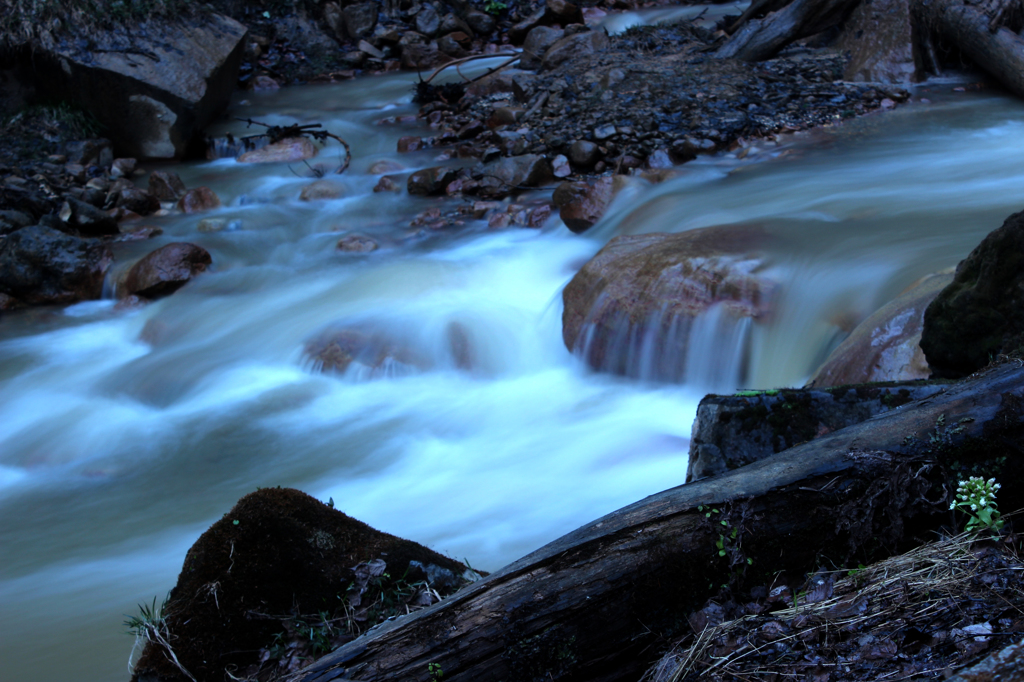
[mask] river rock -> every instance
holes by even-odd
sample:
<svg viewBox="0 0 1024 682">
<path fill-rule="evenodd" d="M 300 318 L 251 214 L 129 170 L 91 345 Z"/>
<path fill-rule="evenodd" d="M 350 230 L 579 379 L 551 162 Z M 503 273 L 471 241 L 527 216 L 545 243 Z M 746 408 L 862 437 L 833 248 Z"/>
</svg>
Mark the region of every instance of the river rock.
<svg viewBox="0 0 1024 682">
<path fill-rule="evenodd" d="M 401 164 L 395 161 L 388 159 L 382 159 L 371 164 L 367 171 L 368 174 L 375 175 L 381 175 L 394 173 L 402 171 L 405 167 Z"/>
<path fill-rule="evenodd" d="M 69 196 L 65 199 L 70 214 L 68 222 L 77 229 L 81 235 L 95 237 L 119 234 L 119 230 L 117 220 L 106 212 L 92 205 Z"/>
<path fill-rule="evenodd" d="M 126 294 L 133 294 L 152 299 L 171 294 L 183 286 L 195 276 L 205 271 L 212 261 L 209 252 L 197 245 L 184 242 L 175 242 L 164 246 L 148 254 L 131 268 L 125 281 Z"/>
<path fill-rule="evenodd" d="M 546 26 L 537 26 L 530 31 L 523 44 L 523 51 L 520 56 L 519 68 L 529 70 L 537 70 L 541 65 L 541 60 L 548 49 L 558 41 L 563 38 L 565 33 L 563 29 Z"/>
<path fill-rule="evenodd" d="M 143 190 L 133 186 L 120 190 L 117 196 L 116 203 L 116 207 L 122 207 L 141 216 L 148 215 L 157 211 L 161 208 L 159 200 L 154 196 Z"/>
<path fill-rule="evenodd" d="M 331 180 L 324 179 L 320 179 L 304 187 L 301 191 L 299 199 L 303 201 L 308 201 L 334 199 L 341 198 L 345 193 L 345 189 L 341 184 Z"/>
<path fill-rule="evenodd" d="M 573 165 L 585 170 L 589 170 L 600 160 L 602 155 L 599 146 L 591 141 L 583 140 L 577 140 L 570 145 L 569 158 Z"/>
<path fill-rule="evenodd" d="M 801 443 L 806 442 L 917 400 L 923 399 L 945 391 L 949 384 L 941 383 L 929 384 L 919 383 L 866 384 L 814 390 L 806 389 L 787 389 L 764 391 L 747 391 L 731 396 L 709 395 L 700 401 L 692 430 L 686 479 L 687 483 L 735 469 L 765 458 Z"/>
<path fill-rule="evenodd" d="M 904 381 L 929 378 L 931 371 L 920 345 L 924 311 L 930 303 L 953 278 L 952 273 L 941 273 L 925 277 L 908 290 L 861 322 L 852 332 L 828 357 L 808 383 L 807 387 L 822 387 L 885 381 Z"/>
<path fill-rule="evenodd" d="M 130 178 L 135 172 L 137 165 L 137 160 L 133 158 L 118 158 L 113 160 L 111 165 L 110 176 L 113 178 Z"/>
<path fill-rule="evenodd" d="M 409 194 L 423 196 L 437 195 L 444 194 L 449 183 L 455 180 L 457 176 L 456 171 L 450 168 L 440 167 L 433 167 L 414 172 L 407 180 L 407 189 Z"/>
<path fill-rule="evenodd" d="M 160 202 L 176 202 L 186 191 L 186 187 L 178 174 L 171 171 L 154 171 L 149 175 L 148 185 L 149 193 L 156 197 Z"/>
<path fill-rule="evenodd" d="M 227 104 L 234 89 L 245 46 L 246 27 L 234 20 L 217 14 L 208 14 L 202 19 L 150 20 L 144 31 L 132 31 L 130 35 L 100 30 L 87 41 L 66 40 L 47 45 L 39 44 L 33 50 L 33 85 L 55 100 L 74 102 L 92 114 L 107 129 L 117 133 L 116 146 L 120 154 L 137 158 L 170 158 L 183 156 L 190 141 L 217 116 Z"/>
<path fill-rule="evenodd" d="M 552 198 L 554 206 L 559 209 L 559 217 L 570 230 L 576 233 L 582 233 L 594 225 L 603 216 L 613 197 L 613 181 L 611 177 L 601 177 L 592 184 L 585 182 L 563 182 L 556 189 Z"/>
<path fill-rule="evenodd" d="M 105 274 L 112 260 L 112 252 L 109 245 L 92 239 L 82 239 L 42 225 L 22 228 L 0 239 L 0 292 L 28 304 L 64 304 L 100 298 Z"/>
<path fill-rule="evenodd" d="M 318 154 L 319 150 L 312 140 L 305 137 L 298 137 L 294 138 L 288 138 L 242 154 L 237 158 L 237 162 L 248 163 L 290 163 L 314 158 Z"/>
<path fill-rule="evenodd" d="M 957 266 L 953 281 L 933 300 L 926 310 L 920 345 L 934 373 L 938 376 L 954 377 L 967 375 L 986 365 L 998 354 L 1011 352 L 1024 347 L 1024 270 L 1024 211 L 1008 217 L 1002 226 L 991 233 Z"/>
<path fill-rule="evenodd" d="M 563 341 L 568 349 L 581 357 L 592 369 L 653 379 L 678 381 L 684 379 L 690 330 L 697 316 L 714 311 L 734 326 L 744 319 L 757 320 L 769 314 L 775 284 L 760 273 L 766 264 L 761 250 L 771 242 L 769 236 L 757 226 L 736 225 L 698 229 L 676 234 L 656 233 L 615 237 L 575 275 L 563 291 Z"/>
<path fill-rule="evenodd" d="M 416 31 L 428 37 L 435 37 L 440 30 L 441 20 L 437 12 L 430 3 L 422 5 L 419 12 L 416 13 L 414 23 Z"/>
<path fill-rule="evenodd" d="M 85 167 L 94 165 L 102 167 L 109 167 L 113 162 L 113 143 L 107 138 L 95 138 L 94 139 L 80 140 L 69 142 L 65 145 L 65 155 L 67 159 L 67 163 Z"/>
<path fill-rule="evenodd" d="M 397 180 L 394 176 L 386 175 L 381 177 L 373 189 L 373 193 L 388 192 L 398 193 L 401 192 L 401 187 Z"/>
<path fill-rule="evenodd" d="M 577 55 L 597 53 L 607 48 L 610 43 L 609 36 L 602 30 L 588 31 L 568 36 L 553 44 L 546 52 L 542 60 L 542 70 L 551 70 Z"/>
<path fill-rule="evenodd" d="M 225 680 L 228 670 L 239 674 L 260 663 L 260 649 L 271 649 L 276 635 L 285 631 L 287 622 L 300 615 L 312 623 L 326 609 L 332 617 L 348 608 L 364 612 L 362 601 L 371 604 L 403 577 L 410 583 L 436 576 L 431 586 L 446 595 L 459 587 L 465 566 L 417 544 L 374 529 L 295 489 L 263 488 L 245 496 L 198 539 L 185 556 L 183 567 L 166 606 L 165 626 L 172 635 L 174 651 L 179 663 L 197 680 Z M 132 681 L 183 679 L 161 646 L 150 640 L 134 670 Z M 367 581 L 375 575 L 380 582 Z"/>
<path fill-rule="evenodd" d="M 177 202 L 177 208 L 185 213 L 195 213 L 220 207 L 221 203 L 219 198 L 214 191 L 207 187 L 203 186 L 186 191 Z"/>
<path fill-rule="evenodd" d="M 343 252 L 362 253 L 366 253 L 374 251 L 379 248 L 379 244 L 372 238 L 361 234 L 350 234 L 339 239 L 336 245 L 336 249 Z"/>
<path fill-rule="evenodd" d="M 484 36 L 488 35 L 494 30 L 496 23 L 495 18 L 484 12 L 470 8 L 464 15 L 465 20 L 476 34 Z"/>
<path fill-rule="evenodd" d="M 345 31 L 354 42 L 371 34 L 377 25 L 378 19 L 379 7 L 377 2 L 371 1 L 369 2 L 359 2 L 349 5 L 342 10 L 344 21 Z"/>
<path fill-rule="evenodd" d="M 313 360 L 315 368 L 326 373 L 343 374 L 351 369 L 360 374 L 373 377 L 424 371 L 431 368 L 434 364 L 431 360 L 412 350 L 410 343 L 398 335 L 377 329 L 349 328 L 325 333 L 307 343 L 305 349 L 306 355 Z M 348 242 L 353 246 L 369 246 L 364 242 Z"/>
<path fill-rule="evenodd" d="M 545 184 L 554 178 L 550 162 L 545 156 L 534 154 L 525 154 L 520 156 L 502 158 L 485 166 L 483 172 L 485 178 L 493 178 L 511 187 L 537 187 Z"/>
</svg>

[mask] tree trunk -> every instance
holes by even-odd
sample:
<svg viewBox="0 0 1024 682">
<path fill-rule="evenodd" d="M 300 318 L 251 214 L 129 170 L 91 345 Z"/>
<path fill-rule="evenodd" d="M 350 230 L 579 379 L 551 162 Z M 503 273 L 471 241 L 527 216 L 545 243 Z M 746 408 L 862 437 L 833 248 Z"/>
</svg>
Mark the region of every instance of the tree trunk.
<svg viewBox="0 0 1024 682">
<path fill-rule="evenodd" d="M 971 473 L 996 476 L 1003 485 L 1000 502 L 1004 511 L 1024 506 L 1024 370 L 1016 362 L 989 369 L 939 394 L 793 448 L 743 468 L 651 496 L 578 529 L 429 609 L 391 622 L 337 650 L 295 676 L 303 682 L 338 680 L 433 680 L 441 671 L 444 682 L 474 681 L 579 680 L 637 680 L 666 640 L 687 626 L 685 617 L 728 582 L 739 588 L 772 584 L 780 571 L 802 573 L 822 565 L 847 566 L 904 550 L 952 518 L 948 505 L 959 478 Z"/>
<path fill-rule="evenodd" d="M 721 58 L 736 58 L 747 61 L 756 61 L 770 58 L 786 45 L 795 40 L 815 34 L 840 23 L 847 13 L 860 0 L 794 0 L 790 4 L 759 19 L 751 19 L 741 26 L 715 54 Z"/>
<path fill-rule="evenodd" d="M 1001 5 L 994 7 L 991 17 L 978 7 L 968 5 L 959 0 L 915 0 L 912 4 L 912 13 L 915 24 L 923 30 L 930 29 L 945 41 L 957 47 L 979 67 L 989 73 L 1014 94 L 1024 97 L 1024 40 L 1008 28 L 993 26 L 1013 10 Z"/>
</svg>

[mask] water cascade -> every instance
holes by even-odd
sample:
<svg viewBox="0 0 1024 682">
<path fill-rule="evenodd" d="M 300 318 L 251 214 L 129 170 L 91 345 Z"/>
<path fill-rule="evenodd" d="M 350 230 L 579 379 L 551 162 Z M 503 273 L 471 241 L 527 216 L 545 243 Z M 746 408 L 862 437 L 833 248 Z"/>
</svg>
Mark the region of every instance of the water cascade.
<svg viewBox="0 0 1024 682">
<path fill-rule="evenodd" d="M 208 185 L 222 198 L 223 207 L 207 213 L 154 219 L 165 234 L 153 240 L 118 245 L 121 264 L 170 241 L 195 241 L 213 253 L 213 268 L 175 295 L 137 310 L 120 310 L 113 299 L 4 316 L 0 324 L 0 651 L 6 679 L 126 679 L 131 642 L 120 621 L 172 587 L 186 550 L 205 528 L 256 486 L 295 486 L 372 525 L 492 570 L 593 518 L 684 480 L 688 434 L 697 402 L 707 390 L 800 385 L 852 325 L 921 276 L 953 265 L 1021 205 L 1024 170 L 1014 143 L 1024 135 L 1024 104 L 992 94 L 954 93 L 949 83 L 906 106 L 817 133 L 764 144 L 741 160 L 727 154 L 686 164 L 680 178 L 621 197 L 605 220 L 581 237 L 552 220 L 541 230 L 493 230 L 473 219 L 454 231 L 409 226 L 415 215 L 444 201 L 373 192 L 372 163 L 392 159 L 409 171 L 436 164 L 437 149 L 395 155 L 397 137 L 424 131 L 417 123 L 377 124 L 411 115 L 409 75 L 244 95 L 230 115 L 276 124 L 320 122 L 353 145 L 353 166 L 336 180 L 341 198 L 304 203 L 297 196 L 313 179 L 305 166 L 247 165 L 224 159 L 176 167 L 188 186 Z M 671 357 L 671 340 L 625 336 L 637 368 L 632 378 L 594 372 L 562 346 L 560 291 L 581 266 L 615 235 L 756 223 L 775 237 L 765 269 L 777 286 L 771 316 L 739 321 L 715 307 L 689 326 L 686 357 Z M 327 372 L 315 349 L 331 340 L 370 349 L 353 364 Z M 338 253 L 334 244 L 349 233 L 369 236 L 380 248 L 366 254 Z M 310 165 L 335 163 L 340 147 L 329 145 Z M 213 133 L 246 135 L 245 124 L 231 120 Z M 199 232 L 199 221 L 224 219 L 221 231 Z M 643 370 L 668 362 L 665 373 Z"/>
</svg>

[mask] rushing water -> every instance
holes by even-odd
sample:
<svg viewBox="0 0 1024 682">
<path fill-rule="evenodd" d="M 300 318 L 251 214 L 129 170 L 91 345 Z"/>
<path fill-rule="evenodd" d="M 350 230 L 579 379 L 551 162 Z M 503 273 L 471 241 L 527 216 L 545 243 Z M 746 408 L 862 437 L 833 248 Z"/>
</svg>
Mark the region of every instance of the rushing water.
<svg viewBox="0 0 1024 682">
<path fill-rule="evenodd" d="M 992 94 L 952 93 L 950 83 L 919 94 L 933 99 L 760 149 L 740 161 L 729 155 L 688 163 L 681 178 L 656 186 L 639 185 L 618 199 L 607 219 L 585 236 L 574 236 L 554 219 L 542 230 L 490 230 L 480 221 L 437 233 L 408 225 L 417 212 L 443 202 L 372 192 L 371 162 L 394 157 L 396 138 L 415 126 L 380 126 L 378 118 L 410 114 L 408 75 L 247 96 L 231 113 L 271 123 L 318 122 L 352 143 L 354 158 L 341 200 L 298 202 L 299 189 L 311 181 L 305 166 L 246 166 L 226 159 L 177 168 L 189 186 L 208 184 L 225 204 L 208 215 L 155 218 L 165 235 L 153 241 L 118 246 L 122 262 L 172 240 L 193 240 L 212 252 L 215 267 L 177 294 L 139 310 L 119 311 L 110 300 L 3 316 L 0 332 L 0 680 L 123 680 L 132 643 L 122 628 L 123 615 L 171 588 L 187 548 L 206 527 L 256 486 L 296 486 L 371 524 L 491 570 L 608 511 L 684 481 L 688 434 L 696 404 L 706 389 L 800 384 L 839 337 L 842 321 L 859 320 L 918 277 L 954 264 L 1021 205 L 1024 171 L 1017 144 L 1024 134 L 1024 105 Z M 590 373 L 563 348 L 560 333 L 560 290 L 579 266 L 615 234 L 683 230 L 716 224 L 755 222 L 779 237 L 768 268 L 781 293 L 771 319 L 734 329 L 713 316 L 694 329 L 685 385 L 641 381 Z M 385 375 L 321 375 L 303 351 L 306 341 L 338 327 L 396 333 L 426 367 Z M 383 248 L 365 255 L 335 253 L 338 237 L 352 230 L 374 236 Z M 430 150 L 397 157 L 409 170 L 435 164 Z M 197 221 L 212 216 L 229 220 L 231 230 L 200 234 Z M 452 363 L 451 330 L 458 328 L 468 362 Z M 316 162 L 335 164 L 339 149 L 329 146 Z M 244 123 L 223 123 L 222 129 L 244 134 Z"/>
</svg>

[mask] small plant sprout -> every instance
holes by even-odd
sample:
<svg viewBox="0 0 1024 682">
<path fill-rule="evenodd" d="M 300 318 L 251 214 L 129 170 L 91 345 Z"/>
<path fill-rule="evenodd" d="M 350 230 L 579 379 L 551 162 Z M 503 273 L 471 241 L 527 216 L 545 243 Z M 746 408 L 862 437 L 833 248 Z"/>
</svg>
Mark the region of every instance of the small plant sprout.
<svg viewBox="0 0 1024 682">
<path fill-rule="evenodd" d="M 442 679 L 444 674 L 442 668 L 440 664 L 432 662 L 428 664 L 428 669 L 429 679 L 433 682 L 438 682 Z"/>
<path fill-rule="evenodd" d="M 987 529 L 995 533 L 1002 529 L 1004 523 L 998 510 L 995 499 L 997 491 L 1001 488 L 1000 484 L 996 483 L 994 478 L 985 479 L 977 476 L 973 476 L 966 480 L 960 480 L 954 501 L 950 505 L 950 510 L 959 509 L 969 517 L 965 530 L 969 532 Z"/>
</svg>

